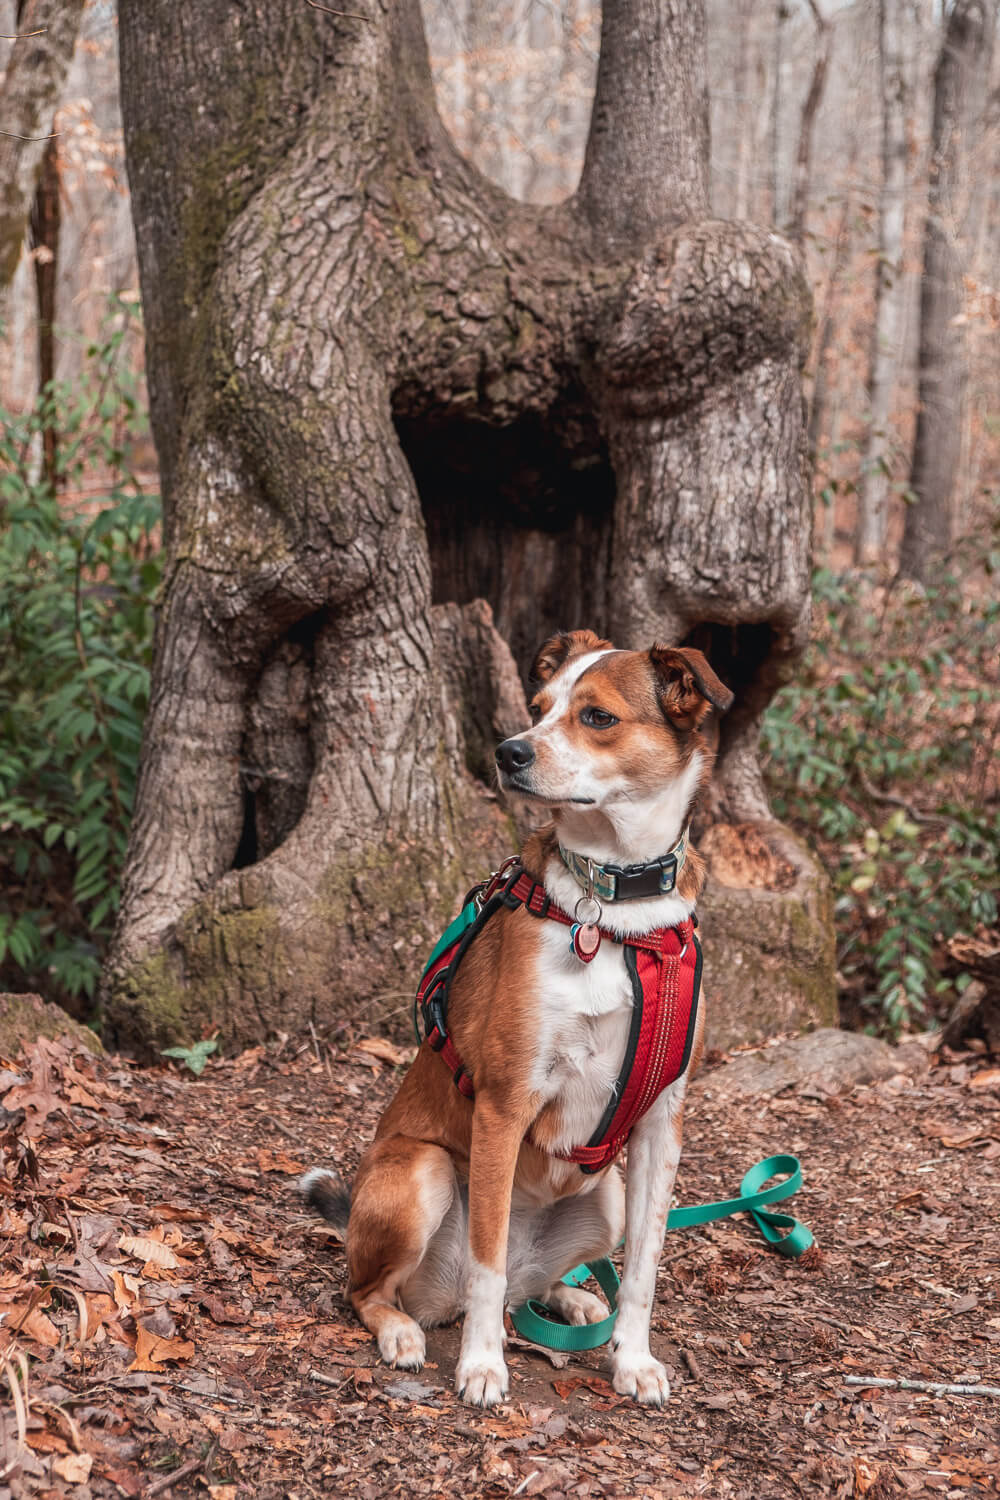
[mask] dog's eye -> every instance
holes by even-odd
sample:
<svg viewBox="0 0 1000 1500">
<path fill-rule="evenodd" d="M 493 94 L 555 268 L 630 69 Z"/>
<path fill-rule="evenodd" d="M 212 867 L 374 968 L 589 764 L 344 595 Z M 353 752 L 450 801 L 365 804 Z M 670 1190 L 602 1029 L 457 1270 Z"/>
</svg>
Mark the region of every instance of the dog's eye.
<svg viewBox="0 0 1000 1500">
<path fill-rule="evenodd" d="M 616 724 L 620 721 L 612 714 L 597 707 L 586 707 L 580 715 L 581 721 L 584 725 L 598 729 L 604 729 Z"/>
<path fill-rule="evenodd" d="M 535 703 L 528 704 L 529 715 L 533 724 L 538 723 L 542 715 L 541 707 Z"/>
</svg>

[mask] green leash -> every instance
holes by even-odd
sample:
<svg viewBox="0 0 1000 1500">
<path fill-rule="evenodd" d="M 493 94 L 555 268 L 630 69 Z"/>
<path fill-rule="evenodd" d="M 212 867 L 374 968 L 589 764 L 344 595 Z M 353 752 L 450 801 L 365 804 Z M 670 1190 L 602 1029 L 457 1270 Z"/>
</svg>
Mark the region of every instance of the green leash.
<svg viewBox="0 0 1000 1500">
<path fill-rule="evenodd" d="M 671 1210 L 667 1220 L 667 1230 L 696 1226 L 748 1211 L 766 1240 L 779 1253 L 791 1258 L 799 1257 L 814 1243 L 810 1229 L 788 1214 L 765 1211 L 765 1205 L 792 1196 L 802 1185 L 802 1169 L 797 1157 L 782 1154 L 761 1160 L 744 1175 L 737 1198 Z M 561 1351 L 581 1351 L 599 1347 L 609 1340 L 617 1317 L 617 1292 L 621 1282 L 611 1261 L 605 1258 L 576 1267 L 561 1278 L 566 1285 L 578 1286 L 593 1274 L 608 1300 L 612 1312 L 598 1323 L 575 1327 L 554 1321 L 545 1305 L 532 1299 L 510 1314 L 519 1336 L 542 1346 Z M 786 1173 L 784 1179 L 769 1187 L 762 1186 L 772 1178 Z"/>
</svg>

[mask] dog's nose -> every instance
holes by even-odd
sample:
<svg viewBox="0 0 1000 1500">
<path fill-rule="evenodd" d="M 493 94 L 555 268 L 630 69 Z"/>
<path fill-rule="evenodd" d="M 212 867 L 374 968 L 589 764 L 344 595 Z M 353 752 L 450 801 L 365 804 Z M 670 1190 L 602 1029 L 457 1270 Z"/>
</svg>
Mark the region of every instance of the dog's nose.
<svg viewBox="0 0 1000 1500">
<path fill-rule="evenodd" d="M 505 741 L 497 748 L 495 758 L 500 769 L 508 775 L 524 770 L 533 763 L 535 756 L 534 748 L 525 740 L 513 738 Z"/>
</svg>

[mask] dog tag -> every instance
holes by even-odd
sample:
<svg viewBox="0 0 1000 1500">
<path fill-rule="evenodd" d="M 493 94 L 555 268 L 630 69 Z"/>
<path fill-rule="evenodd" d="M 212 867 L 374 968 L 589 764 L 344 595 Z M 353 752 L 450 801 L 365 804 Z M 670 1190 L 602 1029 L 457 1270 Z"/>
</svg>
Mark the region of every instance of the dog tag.
<svg viewBox="0 0 1000 1500">
<path fill-rule="evenodd" d="M 601 940 L 600 928 L 593 924 L 586 924 L 574 923 L 571 928 L 571 950 L 582 963 L 589 963 L 594 958 L 600 946 Z"/>
</svg>

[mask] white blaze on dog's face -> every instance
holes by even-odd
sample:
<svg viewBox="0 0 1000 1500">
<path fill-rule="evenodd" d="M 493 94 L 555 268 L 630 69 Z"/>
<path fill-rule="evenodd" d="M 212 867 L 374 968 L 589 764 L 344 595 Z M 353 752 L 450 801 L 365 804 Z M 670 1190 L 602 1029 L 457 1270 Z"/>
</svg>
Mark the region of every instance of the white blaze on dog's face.
<svg viewBox="0 0 1000 1500">
<path fill-rule="evenodd" d="M 531 703 L 532 729 L 503 743 L 496 754 L 503 789 L 550 804 L 559 825 L 605 822 L 614 830 L 616 844 L 632 853 L 650 839 L 652 855 L 662 851 L 663 836 L 678 837 L 701 779 L 709 773 L 713 754 L 698 731 L 711 708 L 727 709 L 733 698 L 697 649 L 654 646 L 649 652 L 619 651 L 586 630 L 552 638 L 539 652 L 532 675 L 541 684 Z"/>
</svg>

